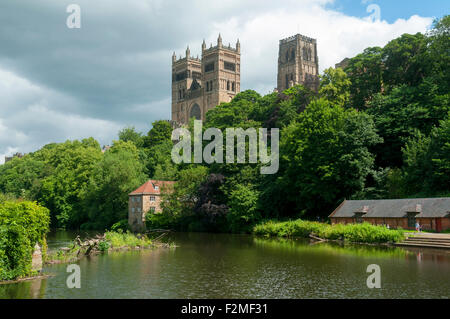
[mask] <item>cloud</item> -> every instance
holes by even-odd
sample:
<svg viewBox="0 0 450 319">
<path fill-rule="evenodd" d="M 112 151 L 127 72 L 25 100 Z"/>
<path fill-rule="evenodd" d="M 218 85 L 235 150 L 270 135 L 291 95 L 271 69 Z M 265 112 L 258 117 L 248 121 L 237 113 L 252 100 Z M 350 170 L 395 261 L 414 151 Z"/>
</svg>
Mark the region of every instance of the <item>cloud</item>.
<svg viewBox="0 0 450 319">
<path fill-rule="evenodd" d="M 241 42 L 242 56 L 241 89 L 253 88 L 265 95 L 276 87 L 278 43 L 280 39 L 299 33 L 318 39 L 319 62 L 321 71 L 345 58 L 353 56 L 369 46 L 381 46 L 403 33 L 424 32 L 433 19 L 415 16 L 392 23 L 348 16 L 328 8 L 335 2 L 331 0 L 286 0 L 282 2 L 265 0 L 190 1 L 168 0 L 93 1 L 83 0 L 75 1 L 81 8 L 81 29 L 67 29 L 66 24 L 66 8 L 73 0 L 43 0 L 36 2 L 13 0 L 2 0 L 0 4 L 0 106 L 0 154 L 9 154 L 16 151 L 27 152 L 35 150 L 49 142 L 92 136 L 106 144 L 116 137 L 118 129 L 131 124 L 143 131 L 149 129 L 151 122 L 158 119 L 169 119 L 171 104 L 171 57 L 173 50 L 182 55 L 189 44 L 193 55 L 200 54 L 202 40 L 215 43 L 220 31 L 225 43 L 235 44 L 238 37 Z"/>
</svg>

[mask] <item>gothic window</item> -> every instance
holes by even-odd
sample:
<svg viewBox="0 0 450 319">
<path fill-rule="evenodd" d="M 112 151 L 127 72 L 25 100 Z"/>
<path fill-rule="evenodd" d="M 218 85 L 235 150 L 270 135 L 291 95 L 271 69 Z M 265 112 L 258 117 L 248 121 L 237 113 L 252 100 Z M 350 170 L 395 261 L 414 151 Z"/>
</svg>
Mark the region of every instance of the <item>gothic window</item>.
<svg viewBox="0 0 450 319">
<path fill-rule="evenodd" d="M 294 61 L 295 59 L 295 50 L 293 49 L 291 49 L 291 60 Z"/>
<path fill-rule="evenodd" d="M 224 69 L 232 71 L 235 71 L 236 69 L 236 65 L 234 63 L 226 62 L 225 60 L 224 65 Z"/>
<path fill-rule="evenodd" d="M 287 73 L 285 77 L 286 79 L 286 88 L 289 88 L 289 77 Z"/>
<path fill-rule="evenodd" d="M 206 85 L 206 91 L 209 92 L 209 82 L 207 82 Z"/>
<path fill-rule="evenodd" d="M 194 117 L 195 119 L 200 120 L 201 118 L 201 112 L 200 108 L 196 102 L 192 107 L 190 113 L 190 118 Z"/>
<path fill-rule="evenodd" d="M 308 60 L 311 61 L 312 61 L 312 52 L 310 48 L 308 50 Z"/>
<path fill-rule="evenodd" d="M 177 83 L 179 81 L 181 81 L 187 78 L 187 75 L 188 71 L 182 71 L 184 72 L 177 73 L 176 75 L 176 79 Z"/>
<path fill-rule="evenodd" d="M 205 65 L 205 72 L 215 71 L 214 70 L 214 62 L 212 62 Z"/>
<path fill-rule="evenodd" d="M 289 60 L 289 49 L 286 50 L 285 62 L 287 63 Z"/>
<path fill-rule="evenodd" d="M 232 91 L 235 92 L 235 82 L 232 82 Z"/>
<path fill-rule="evenodd" d="M 229 92 L 230 88 L 230 81 L 227 81 L 227 89 Z"/>
</svg>

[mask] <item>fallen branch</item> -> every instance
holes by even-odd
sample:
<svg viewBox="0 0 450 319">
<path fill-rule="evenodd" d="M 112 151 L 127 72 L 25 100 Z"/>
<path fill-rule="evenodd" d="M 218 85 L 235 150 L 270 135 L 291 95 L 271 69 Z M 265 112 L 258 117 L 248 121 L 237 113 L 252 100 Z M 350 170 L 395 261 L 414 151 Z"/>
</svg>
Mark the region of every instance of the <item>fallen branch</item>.
<svg viewBox="0 0 450 319">
<path fill-rule="evenodd" d="M 316 237 L 315 235 L 311 234 L 309 234 L 309 237 L 312 239 L 316 240 L 320 242 L 325 242 L 328 240 L 324 239 L 320 238 L 321 237 Z"/>
</svg>

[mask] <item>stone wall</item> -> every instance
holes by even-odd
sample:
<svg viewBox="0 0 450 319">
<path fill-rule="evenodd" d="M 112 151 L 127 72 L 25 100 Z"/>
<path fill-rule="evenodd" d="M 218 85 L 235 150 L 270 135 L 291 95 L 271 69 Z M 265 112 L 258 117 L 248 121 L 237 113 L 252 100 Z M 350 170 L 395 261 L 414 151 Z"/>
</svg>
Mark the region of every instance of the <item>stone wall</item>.
<svg viewBox="0 0 450 319">
<path fill-rule="evenodd" d="M 154 213 L 162 213 L 161 202 L 161 196 L 156 194 L 154 195 L 141 194 L 139 195 L 129 195 L 129 201 L 128 222 L 132 231 L 135 232 L 144 232 L 145 228 L 146 215 L 154 208 Z"/>
<path fill-rule="evenodd" d="M 41 271 L 42 269 L 43 264 L 41 247 L 40 247 L 38 243 L 36 243 L 32 257 L 32 270 L 35 271 Z"/>
</svg>

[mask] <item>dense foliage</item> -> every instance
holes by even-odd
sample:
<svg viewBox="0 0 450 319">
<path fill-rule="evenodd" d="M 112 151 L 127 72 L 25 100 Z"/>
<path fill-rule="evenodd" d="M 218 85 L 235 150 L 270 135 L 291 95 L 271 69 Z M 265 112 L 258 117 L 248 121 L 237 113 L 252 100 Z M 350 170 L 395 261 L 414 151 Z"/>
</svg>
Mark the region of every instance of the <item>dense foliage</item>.
<svg viewBox="0 0 450 319">
<path fill-rule="evenodd" d="M 5 200 L 2 195 L 0 198 L 0 280 L 10 280 L 31 275 L 32 273 L 32 255 L 36 243 L 39 243 L 45 253 L 46 246 L 45 236 L 49 229 L 50 218 L 48 209 L 41 206 L 34 202 L 10 200 Z"/>
<path fill-rule="evenodd" d="M 253 229 L 253 233 L 257 235 L 269 237 L 285 237 L 289 238 L 296 237 L 302 237 L 307 238 L 311 235 L 324 239 L 333 240 L 342 240 L 351 242 L 366 243 L 382 243 L 403 241 L 404 235 L 402 230 L 391 230 L 383 226 L 376 226 L 368 223 L 358 224 L 339 224 L 331 225 L 323 223 L 314 222 L 301 220 L 297 220 L 284 222 L 275 222 L 271 221 L 256 225 Z"/>
<path fill-rule="evenodd" d="M 145 135 L 132 127 L 126 127 L 118 133 L 119 140 L 103 153 L 97 141 L 91 139 L 47 145 L 35 152 L 0 166 L 0 192 L 37 201 L 50 209 L 52 226 L 74 228 L 109 228 L 114 225 L 123 229 L 127 214 L 127 194 L 149 178 L 177 181 L 173 193 L 165 195 L 164 214 L 148 215 L 148 226 L 152 228 L 170 228 L 202 231 L 249 232 L 255 224 L 268 219 L 324 219 L 344 199 L 367 199 L 450 195 L 450 107 L 449 50 L 450 16 L 445 16 L 426 34 L 405 34 L 382 47 L 368 48 L 349 60 L 345 69 L 326 69 L 320 77 L 320 87 L 316 93 L 301 85 L 263 96 L 252 90 L 241 92 L 229 103 L 223 103 L 207 112 L 202 129 L 220 128 L 226 138 L 225 128 L 280 128 L 280 160 L 278 173 L 271 175 L 262 175 L 259 170 L 263 164 L 174 164 L 171 159 L 172 142 L 171 137 L 172 127 L 170 121 L 156 121 Z M 192 120 L 187 129 L 193 130 Z"/>
</svg>

